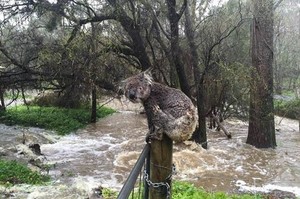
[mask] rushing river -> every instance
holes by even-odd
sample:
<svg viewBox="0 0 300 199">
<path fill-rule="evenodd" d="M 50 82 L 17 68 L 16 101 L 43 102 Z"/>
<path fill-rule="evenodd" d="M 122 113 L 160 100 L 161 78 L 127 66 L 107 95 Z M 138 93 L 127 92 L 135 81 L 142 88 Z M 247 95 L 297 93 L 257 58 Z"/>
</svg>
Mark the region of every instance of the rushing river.
<svg viewBox="0 0 300 199">
<path fill-rule="evenodd" d="M 11 198 L 58 198 L 86 198 L 91 195 L 92 189 L 101 186 L 112 188 L 119 190 L 126 179 L 145 143 L 145 135 L 147 131 L 147 119 L 135 109 L 130 111 L 123 109 L 117 113 L 109 116 L 73 134 L 58 138 L 54 135 L 51 140 L 41 145 L 41 150 L 47 163 L 53 165 L 49 172 L 54 182 L 47 186 L 33 186 L 23 185 L 10 188 Z M 208 143 L 209 149 L 205 150 L 190 142 L 174 145 L 174 153 L 173 160 L 176 166 L 177 172 L 173 179 L 189 181 L 210 191 L 217 191 L 235 192 L 239 190 L 247 190 L 258 191 L 272 189 L 279 189 L 296 193 L 300 198 L 300 137 L 298 121 L 280 118 L 276 118 L 276 128 L 277 148 L 260 150 L 245 144 L 247 133 L 247 123 L 234 119 L 227 120 L 224 125 L 232 134 L 232 139 L 228 140 L 222 132 L 208 131 Z M 1 127 L 2 136 L 0 140 L 1 147 L 11 141 L 8 135 L 17 130 L 10 127 Z M 41 130 L 30 128 L 26 130 L 41 134 Z M 48 138 L 50 133 L 47 133 Z"/>
</svg>

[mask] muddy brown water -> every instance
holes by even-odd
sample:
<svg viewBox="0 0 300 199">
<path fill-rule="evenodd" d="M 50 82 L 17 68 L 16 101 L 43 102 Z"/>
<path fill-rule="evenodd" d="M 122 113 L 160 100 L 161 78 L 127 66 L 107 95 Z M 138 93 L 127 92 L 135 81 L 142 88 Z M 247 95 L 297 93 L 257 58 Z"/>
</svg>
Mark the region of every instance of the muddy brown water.
<svg viewBox="0 0 300 199">
<path fill-rule="evenodd" d="M 257 149 L 245 143 L 247 132 L 247 123 L 236 119 L 227 120 L 225 126 L 232 134 L 232 139 L 228 140 L 222 132 L 208 130 L 208 150 L 205 150 L 191 142 L 183 144 L 175 144 L 173 158 L 177 172 L 173 179 L 188 181 L 209 191 L 218 191 L 235 192 L 241 190 L 262 190 L 279 189 L 296 193 L 300 198 L 300 135 L 297 121 L 276 117 L 276 127 L 277 149 Z M 131 108 L 118 106 L 119 112 L 100 120 L 95 124 L 91 125 L 73 134 L 59 138 L 55 137 L 55 141 L 42 144 L 41 149 L 47 163 L 56 165 L 48 171 L 54 181 L 49 185 L 40 187 L 32 186 L 14 187 L 12 196 L 22 198 L 83 198 L 90 194 L 91 190 L 99 185 L 119 190 L 126 179 L 145 143 L 144 139 L 147 132 L 147 122 L 144 115 L 139 114 L 140 107 Z M 4 146 L 10 138 L 6 135 L 1 137 L 0 145 Z M 114 104 L 109 104 L 114 107 Z"/>
</svg>

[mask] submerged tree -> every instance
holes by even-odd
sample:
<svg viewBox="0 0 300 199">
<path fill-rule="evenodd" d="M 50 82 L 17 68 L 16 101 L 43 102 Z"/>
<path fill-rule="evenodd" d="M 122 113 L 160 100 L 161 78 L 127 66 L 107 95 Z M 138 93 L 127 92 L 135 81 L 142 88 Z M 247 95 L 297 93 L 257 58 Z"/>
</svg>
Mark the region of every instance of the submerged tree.
<svg viewBox="0 0 300 199">
<path fill-rule="evenodd" d="M 272 66 L 273 58 L 273 10 L 273 0 L 268 0 L 264 1 L 260 0 L 253 1 L 254 13 L 252 28 L 252 80 L 250 90 L 250 100 L 249 121 L 249 125 L 247 143 L 259 148 L 275 147 L 276 145 L 274 121 L 273 91 L 273 70 Z"/>
</svg>

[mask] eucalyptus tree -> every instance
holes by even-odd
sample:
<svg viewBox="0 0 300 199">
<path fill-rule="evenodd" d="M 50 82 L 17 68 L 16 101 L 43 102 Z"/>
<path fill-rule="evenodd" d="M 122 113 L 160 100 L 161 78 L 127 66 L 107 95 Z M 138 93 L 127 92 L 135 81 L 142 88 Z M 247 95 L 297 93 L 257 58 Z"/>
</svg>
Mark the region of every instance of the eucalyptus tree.
<svg viewBox="0 0 300 199">
<path fill-rule="evenodd" d="M 40 77 L 41 73 L 39 66 L 37 65 L 38 55 L 41 49 L 43 41 L 43 37 L 40 36 L 34 28 L 28 28 L 24 30 L 17 29 L 11 24 L 1 24 L 0 55 L 0 66 L 1 64 L 0 74 L 1 96 L 8 89 L 19 90 L 23 91 L 26 86 L 34 87 L 38 85 L 40 81 Z M 1 105 L 4 106 L 4 103 Z"/>
<path fill-rule="evenodd" d="M 225 101 L 221 102 L 225 95 L 225 84 L 221 85 L 221 78 L 225 73 L 221 74 L 221 65 L 225 66 L 223 60 L 229 59 L 225 55 L 225 53 L 220 53 L 220 49 L 222 49 L 223 44 L 244 22 L 241 6 L 241 1 L 233 1 L 221 7 L 213 7 L 208 10 L 209 2 L 207 1 L 201 1 L 200 3 L 196 1 L 191 1 L 188 5 L 185 11 L 185 34 L 189 48 L 188 49 L 190 60 L 190 65 L 192 65 L 196 91 L 199 123 L 199 127 L 192 137 L 199 143 L 201 143 L 204 148 L 207 148 L 206 127 L 205 117 L 217 107 L 221 109 L 221 103 L 226 103 Z M 236 60 L 229 60 L 226 62 L 235 62 Z M 230 8 L 234 3 L 235 9 Z M 194 9 L 198 6 L 199 10 Z"/>
<path fill-rule="evenodd" d="M 252 80 L 250 86 L 250 98 L 249 121 L 247 143 L 260 148 L 266 148 L 270 147 L 274 148 L 276 145 L 275 131 L 274 116 L 273 91 L 273 45 L 274 27 L 273 29 L 274 21 L 274 0 L 268 0 L 264 1 L 256 0 L 253 3 L 253 13 L 252 36 Z"/>
<path fill-rule="evenodd" d="M 104 19 L 96 14 L 94 9 L 101 7 L 102 4 L 94 4 L 84 1 L 60 1 L 53 3 L 46 1 L 18 1 L 12 2 L 6 1 L 2 1 L 0 6 L 3 16 L 1 23 L 2 34 L 1 41 L 1 49 L 5 67 L 0 76 L 2 84 L 15 85 L 11 77 L 15 76 L 22 79 L 22 82 L 29 82 L 37 79 L 41 82 L 47 82 L 47 84 L 40 84 L 39 86 L 47 85 L 44 88 L 51 89 L 58 89 L 64 92 L 60 101 L 62 106 L 75 106 L 80 99 L 86 95 L 90 84 L 94 85 L 97 84 L 103 88 L 114 90 L 114 85 L 109 81 L 104 78 L 95 78 L 95 74 L 101 71 L 103 67 L 98 67 L 100 70 L 95 70 L 98 61 L 100 64 L 99 56 L 105 53 L 105 49 L 96 49 L 96 46 L 104 46 L 105 41 L 101 43 L 99 37 L 92 36 L 95 39 L 88 39 L 89 35 L 94 34 L 94 28 L 91 32 L 90 26 L 84 24 L 92 23 L 94 19 L 99 22 Z M 32 40 L 24 43 L 25 39 L 17 39 L 18 32 L 19 33 Z M 4 32 L 10 24 L 12 28 L 12 34 Z M 26 33 L 30 30 L 37 33 L 34 37 Z M 30 45 L 36 47 L 36 49 L 28 49 Z M 106 19 L 110 19 L 110 16 L 105 16 Z M 19 23 L 20 26 L 14 26 Z M 20 55 L 16 54 L 20 51 Z M 99 75 L 97 77 L 104 77 Z"/>
</svg>

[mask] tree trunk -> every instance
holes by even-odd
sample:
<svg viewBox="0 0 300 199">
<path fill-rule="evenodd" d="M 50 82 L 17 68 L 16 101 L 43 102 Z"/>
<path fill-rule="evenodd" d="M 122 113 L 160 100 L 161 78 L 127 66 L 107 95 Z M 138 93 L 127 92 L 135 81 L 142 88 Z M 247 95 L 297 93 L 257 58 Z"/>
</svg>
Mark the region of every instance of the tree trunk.
<svg viewBox="0 0 300 199">
<path fill-rule="evenodd" d="M 90 51 L 88 60 L 87 65 L 90 66 L 92 72 L 91 75 L 91 82 L 92 80 L 91 89 L 91 123 L 96 123 L 97 119 L 97 91 L 95 81 L 96 83 L 96 75 L 97 73 L 95 60 L 96 48 L 97 47 L 95 42 L 96 40 L 97 30 L 95 26 L 95 24 L 91 23 L 92 33 L 91 32 L 90 43 Z"/>
<path fill-rule="evenodd" d="M 0 85 L 0 111 L 5 111 L 6 109 L 4 97 L 4 90 L 3 87 L 2 89 Z"/>
<path fill-rule="evenodd" d="M 282 44 L 280 30 L 281 32 L 282 25 L 279 23 L 276 27 L 276 31 L 274 28 L 274 61 L 273 65 L 274 77 L 274 90 L 275 94 L 281 95 L 282 94 L 283 82 L 282 64 L 278 61 L 278 57 L 282 54 Z"/>
<path fill-rule="evenodd" d="M 200 143 L 203 148 L 207 149 L 208 147 L 207 141 L 206 126 L 206 118 L 205 105 L 204 107 L 205 101 L 205 93 L 204 86 L 203 82 L 200 82 L 197 93 L 197 98 L 198 116 L 198 120 L 199 126 L 197 130 L 197 131 L 194 132 L 193 137 L 197 143 Z"/>
<path fill-rule="evenodd" d="M 274 121 L 273 92 L 273 71 L 272 67 L 273 57 L 273 0 L 254 0 L 254 16 L 252 28 L 252 81 L 250 87 L 250 100 L 249 123 L 247 143 L 259 148 L 266 148 L 270 147 L 274 148 L 276 145 Z"/>
<path fill-rule="evenodd" d="M 191 55 L 192 66 L 193 70 L 196 88 L 197 96 L 198 119 L 199 126 L 195 131 L 193 134 L 192 139 L 197 143 L 201 144 L 203 148 L 207 149 L 206 123 L 204 104 L 204 88 L 203 81 L 200 80 L 201 74 L 198 64 L 198 54 L 196 46 L 194 36 L 195 38 L 194 33 L 192 25 L 192 20 L 190 14 L 189 5 L 187 5 L 185 12 L 185 31 L 187 38 Z"/>
<path fill-rule="evenodd" d="M 127 32 L 132 40 L 133 44 L 133 46 L 132 48 L 136 57 L 137 57 L 142 67 L 142 70 L 145 70 L 152 66 L 149 58 L 147 54 L 143 39 L 142 38 L 140 34 L 140 30 L 135 27 L 131 27 L 131 25 L 126 23 L 128 22 L 124 20 L 120 20 L 121 24 L 123 27 Z"/>
<path fill-rule="evenodd" d="M 132 40 L 132 51 L 133 49 L 135 55 L 139 61 L 143 70 L 145 70 L 151 67 L 151 63 L 147 53 L 146 50 L 144 42 L 142 38 L 140 29 L 139 24 L 137 24 L 134 20 L 129 17 L 121 6 L 116 3 L 112 3 L 111 5 L 113 5 L 115 9 L 116 20 L 120 22 L 120 23 L 124 29 L 128 34 Z"/>
<path fill-rule="evenodd" d="M 165 54 L 170 65 L 169 73 L 170 85 L 170 86 L 174 88 L 178 88 L 180 86 L 178 80 L 178 76 L 177 74 L 175 65 L 173 60 L 172 55 L 169 49 L 164 42 L 160 35 L 160 29 L 157 22 L 157 20 L 154 16 L 153 23 L 152 21 L 154 30 L 155 29 L 154 33 L 155 35 L 154 37 L 156 40 L 160 45 Z M 158 66 L 157 64 L 156 68 Z"/>
<path fill-rule="evenodd" d="M 92 100 L 91 115 L 91 123 L 95 123 L 97 119 L 97 100 L 96 87 L 97 86 L 93 85 L 92 92 L 92 97 L 91 101 Z"/>
<path fill-rule="evenodd" d="M 184 64 L 182 63 L 181 56 L 181 49 L 179 45 L 179 28 L 178 23 L 181 16 L 181 15 L 176 12 L 176 0 L 166 0 L 167 5 L 168 9 L 168 19 L 170 23 L 171 37 L 171 50 L 174 63 L 178 76 L 181 90 L 189 97 L 191 98 L 190 89 L 184 68 Z"/>
</svg>

